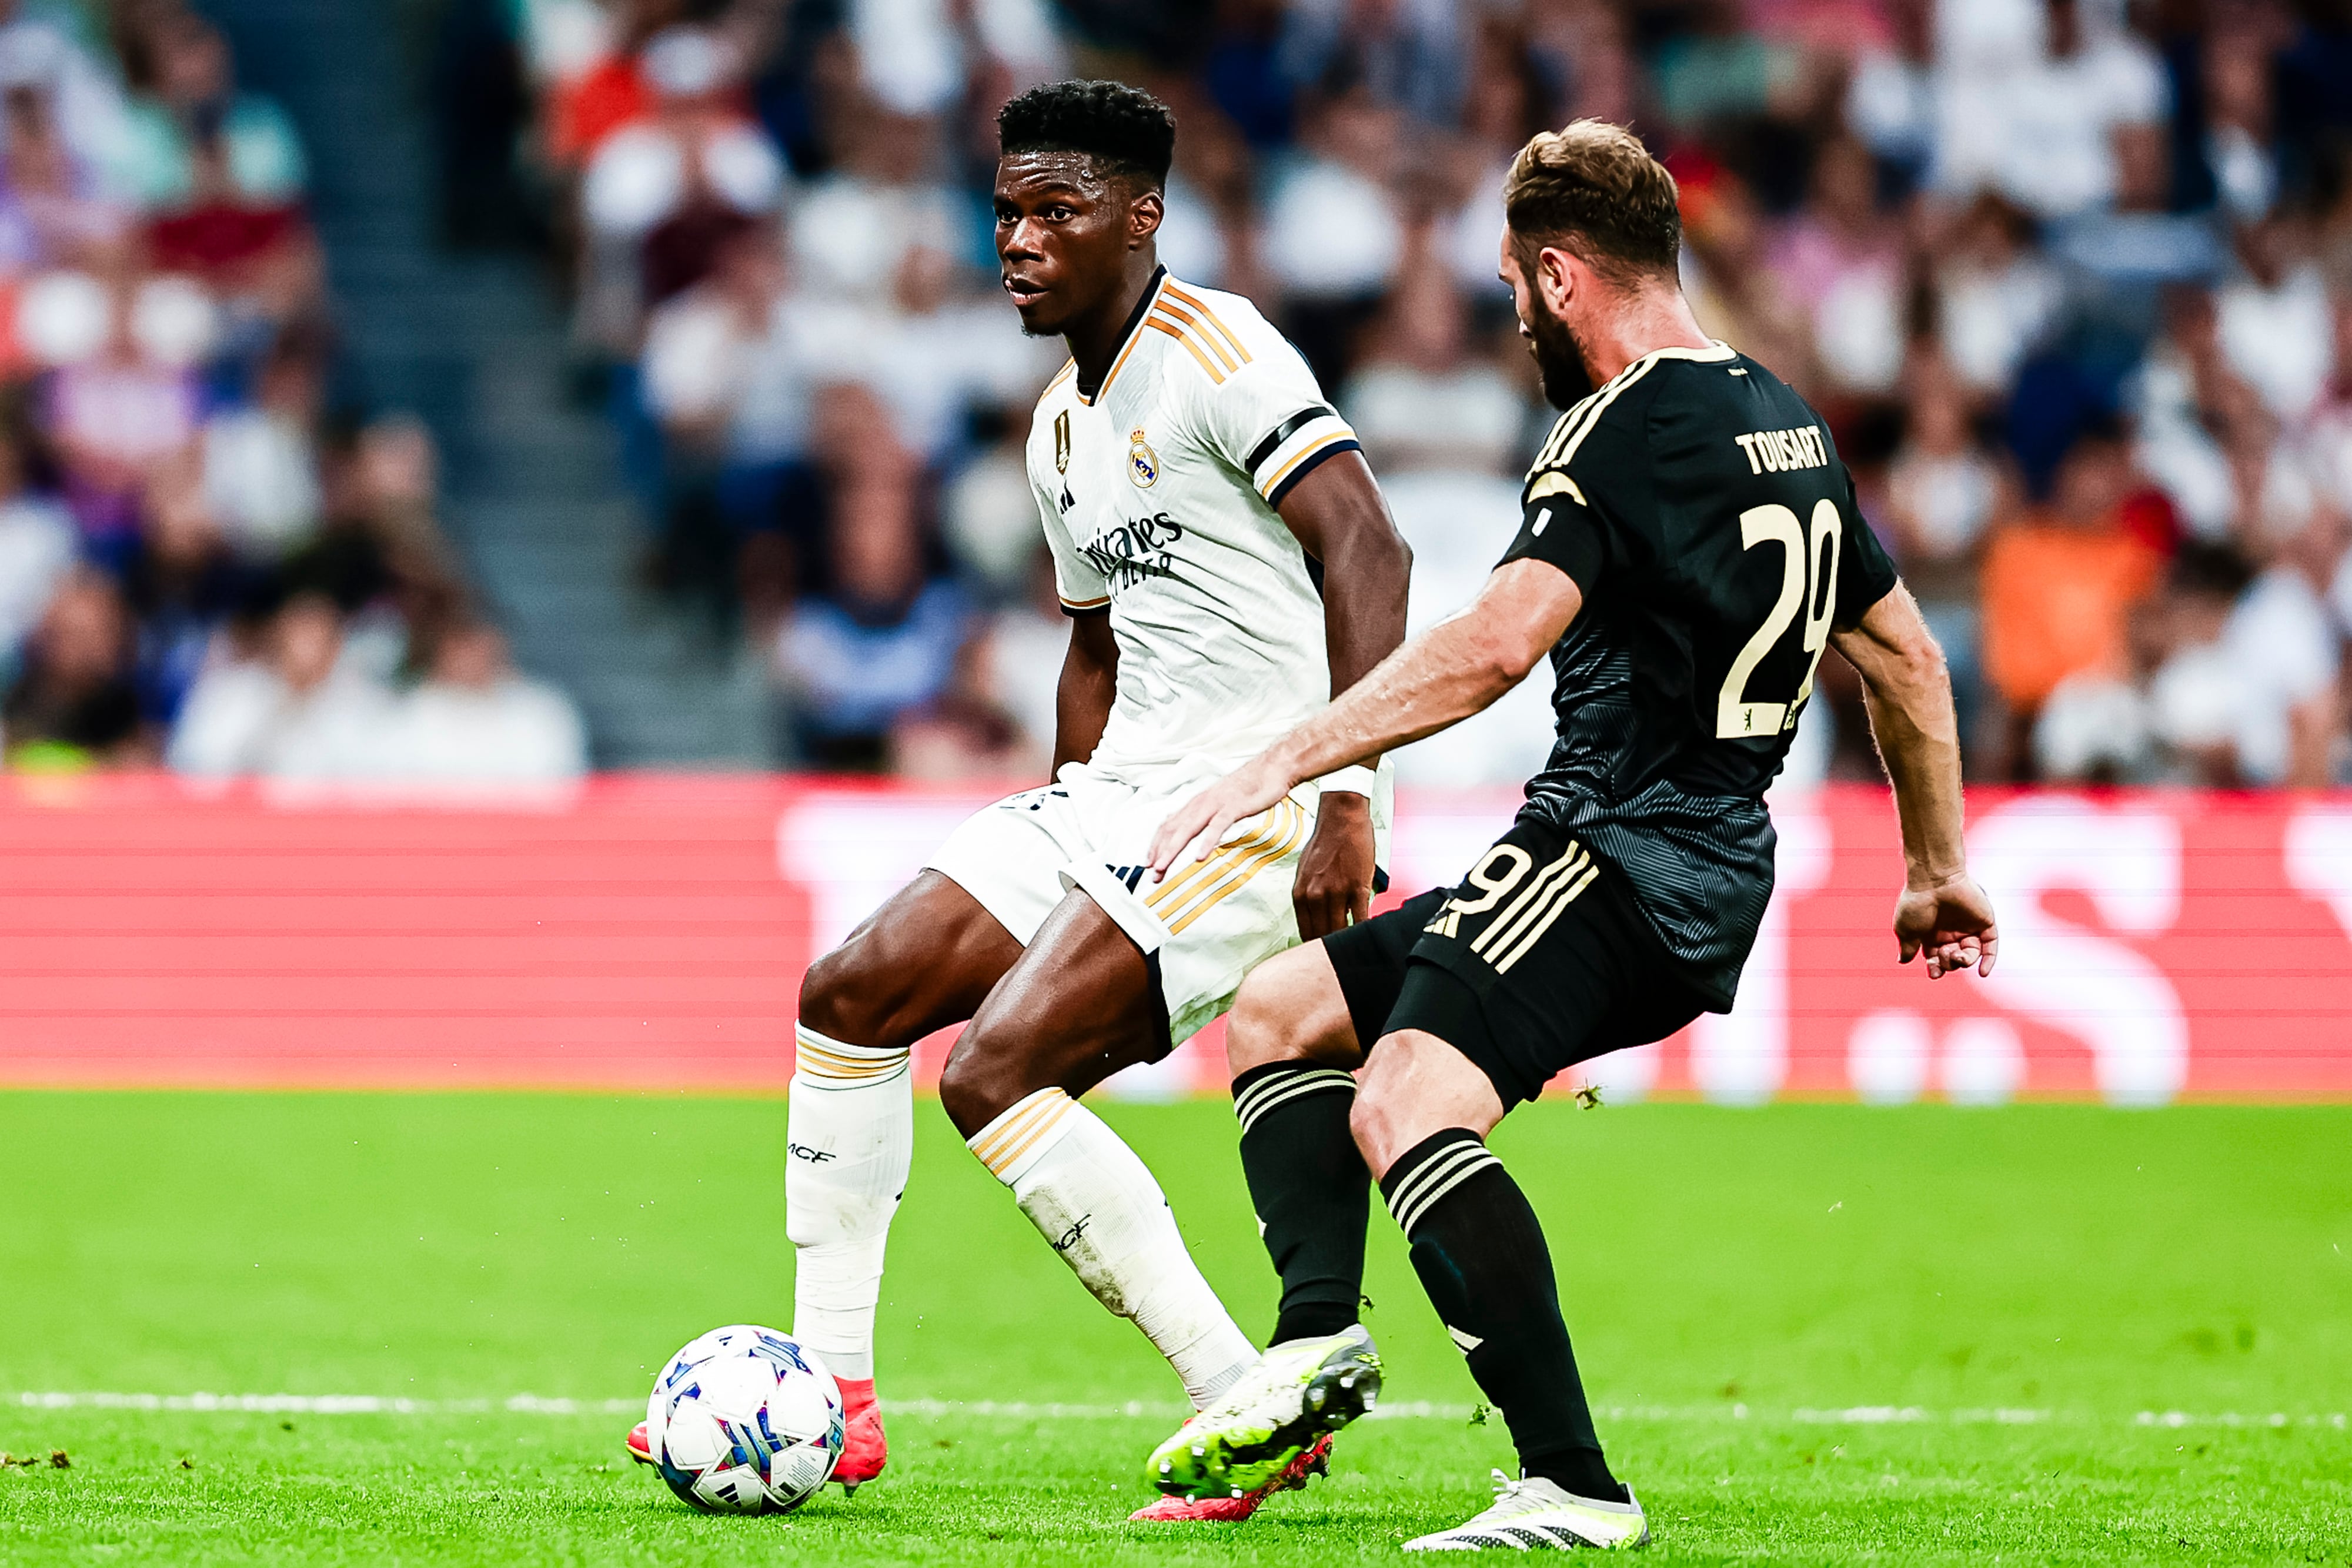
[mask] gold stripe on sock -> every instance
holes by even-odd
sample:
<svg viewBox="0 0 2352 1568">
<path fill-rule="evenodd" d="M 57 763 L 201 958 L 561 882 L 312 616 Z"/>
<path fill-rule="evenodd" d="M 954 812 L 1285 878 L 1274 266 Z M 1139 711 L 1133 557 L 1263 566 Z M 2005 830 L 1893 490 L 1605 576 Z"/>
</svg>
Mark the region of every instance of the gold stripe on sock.
<svg viewBox="0 0 2352 1568">
<path fill-rule="evenodd" d="M 850 1056 L 810 1043 L 803 1038 L 797 1042 L 795 1068 L 810 1076 L 854 1082 L 887 1076 L 906 1066 L 911 1052 L 901 1050 L 872 1057 Z"/>
<path fill-rule="evenodd" d="M 978 1134 L 968 1143 L 973 1154 L 993 1171 L 998 1168 L 1002 1153 L 1039 1124 L 1039 1119 L 1052 1115 L 1056 1100 L 1067 1104 L 1068 1095 L 1058 1088 L 1047 1088 L 1024 1098 Z"/>
<path fill-rule="evenodd" d="M 1005 1150 L 988 1168 L 1002 1180 L 1007 1171 L 1055 1134 L 1075 1107 L 1075 1103 L 1064 1096 L 1059 1104 L 1045 1117 L 1039 1122 L 1013 1146 Z"/>
</svg>

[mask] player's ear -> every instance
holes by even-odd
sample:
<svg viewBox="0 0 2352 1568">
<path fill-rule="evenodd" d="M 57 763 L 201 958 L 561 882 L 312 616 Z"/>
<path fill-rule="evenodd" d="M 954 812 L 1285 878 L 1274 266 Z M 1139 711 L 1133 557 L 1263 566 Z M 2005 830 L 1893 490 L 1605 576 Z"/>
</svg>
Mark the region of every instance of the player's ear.
<svg viewBox="0 0 2352 1568">
<path fill-rule="evenodd" d="M 1130 248 L 1135 248 L 1150 240 L 1164 219 L 1165 209 L 1163 194 L 1159 189 L 1144 189 L 1129 203 L 1129 230 Z"/>
<path fill-rule="evenodd" d="M 1559 246 L 1545 246 L 1538 255 L 1536 285 L 1547 309 L 1555 317 L 1563 317 L 1586 280 L 1580 274 L 1583 266 L 1572 253 Z"/>
</svg>

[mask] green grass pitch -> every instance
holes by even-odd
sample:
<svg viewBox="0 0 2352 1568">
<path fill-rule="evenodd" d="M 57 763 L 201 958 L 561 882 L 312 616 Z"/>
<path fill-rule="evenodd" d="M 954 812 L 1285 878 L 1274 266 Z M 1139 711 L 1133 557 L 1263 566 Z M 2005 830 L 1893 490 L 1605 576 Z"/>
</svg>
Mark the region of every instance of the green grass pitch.
<svg viewBox="0 0 2352 1568">
<path fill-rule="evenodd" d="M 702 1518 L 625 1459 L 619 1442 L 653 1369 L 678 1343 L 723 1321 L 789 1319 L 790 1252 L 782 1237 L 782 1106 L 775 1102 L 670 1097 L 0 1094 L 0 1448 L 37 1462 L 0 1469 L 0 1562 L 1305 1563 L 1389 1560 L 1398 1541 L 1466 1515 L 1508 1455 L 1377 1208 L 1368 1289 L 1396 1411 L 1343 1434 L 1333 1476 L 1241 1527 L 1134 1528 L 1141 1456 L 1175 1415 L 1180 1391 L 1141 1338 L 1088 1301 L 926 1102 L 914 1182 L 895 1231 L 881 1333 L 894 1459 L 884 1481 L 779 1519 Z M 1649 1505 L 1660 1559 L 1772 1563 L 2352 1563 L 2352 1108 L 2190 1108 L 2139 1114 L 2049 1105 L 1991 1112 L 1791 1105 L 1763 1111 L 1543 1103 L 1503 1129 L 1496 1145 L 1548 1218 L 1571 1324 L 1613 1461 Z M 1239 1176 L 1228 1110 L 1201 1102 L 1108 1111 L 1161 1176 L 1204 1269 L 1254 1333 L 1269 1326 L 1272 1291 Z M 376 1395 L 419 1402 L 409 1413 L 266 1412 L 28 1405 L 26 1393 Z"/>
</svg>

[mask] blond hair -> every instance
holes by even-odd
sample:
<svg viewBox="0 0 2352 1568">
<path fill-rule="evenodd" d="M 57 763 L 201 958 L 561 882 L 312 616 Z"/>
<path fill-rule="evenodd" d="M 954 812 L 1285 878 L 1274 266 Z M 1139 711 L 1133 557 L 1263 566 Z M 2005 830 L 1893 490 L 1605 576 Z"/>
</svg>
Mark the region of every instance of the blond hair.
<svg viewBox="0 0 2352 1568">
<path fill-rule="evenodd" d="M 1675 180 L 1630 130 L 1611 122 L 1588 118 L 1533 137 L 1517 156 L 1505 183 L 1507 221 L 1521 266 L 1532 275 L 1537 256 L 1547 246 L 1570 250 L 1611 282 L 1624 286 L 1675 272 L 1682 235 Z"/>
</svg>

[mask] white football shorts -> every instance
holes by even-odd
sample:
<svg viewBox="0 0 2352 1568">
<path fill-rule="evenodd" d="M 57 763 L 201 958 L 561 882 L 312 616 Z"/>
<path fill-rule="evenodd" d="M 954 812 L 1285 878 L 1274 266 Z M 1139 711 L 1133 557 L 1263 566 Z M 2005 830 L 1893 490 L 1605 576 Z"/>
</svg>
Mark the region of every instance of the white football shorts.
<svg viewBox="0 0 2352 1568">
<path fill-rule="evenodd" d="M 1317 786 L 1304 783 L 1269 810 L 1235 825 L 1209 860 L 1180 862 L 1158 884 L 1150 880 L 1149 846 L 1162 819 L 1218 776 L 1185 768 L 1135 783 L 1071 763 L 1050 785 L 1016 794 L 983 809 L 959 825 L 927 863 L 964 888 L 1024 946 L 1073 888 L 1086 893 L 1133 939 L 1156 968 L 1173 1048 L 1225 1011 L 1249 969 L 1299 941 L 1292 894 L 1298 862 L 1314 831 Z"/>
</svg>

